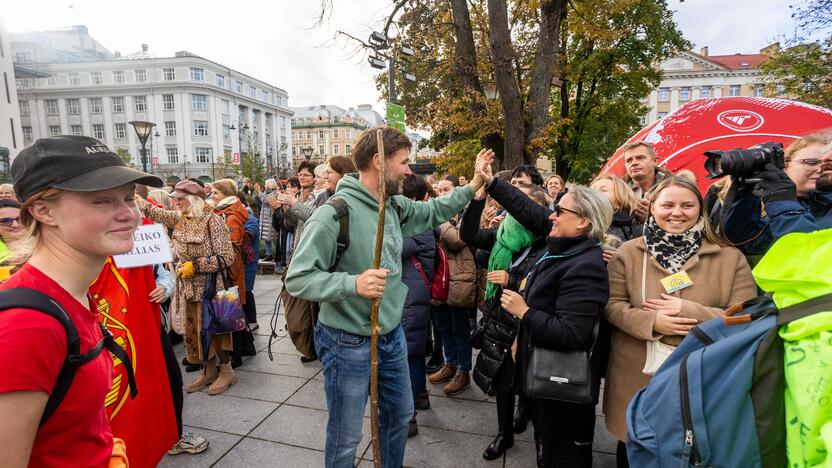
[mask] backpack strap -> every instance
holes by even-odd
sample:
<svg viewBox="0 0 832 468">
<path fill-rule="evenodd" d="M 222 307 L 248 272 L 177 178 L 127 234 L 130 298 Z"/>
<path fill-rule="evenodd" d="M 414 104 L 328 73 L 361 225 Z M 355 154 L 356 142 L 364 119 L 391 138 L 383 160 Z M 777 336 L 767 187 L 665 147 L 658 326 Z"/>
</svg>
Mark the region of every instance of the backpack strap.
<svg viewBox="0 0 832 468">
<path fill-rule="evenodd" d="M 832 311 L 832 293 L 826 295 L 817 297 L 779 310 L 778 312 L 777 325 L 782 325 L 805 317 L 819 312 L 828 311 Z"/>
<path fill-rule="evenodd" d="M 343 253 L 348 248 L 350 243 L 349 234 L 349 206 L 343 198 L 333 196 L 328 199 L 326 204 L 331 206 L 335 209 L 334 220 L 339 222 L 339 231 L 336 243 L 336 252 L 335 261 L 328 271 L 333 272 L 339 263 Z"/>
<path fill-rule="evenodd" d="M 115 341 L 111 333 L 104 326 L 99 323 L 103 338 L 97 345 L 85 353 L 80 355 L 80 337 L 73 321 L 59 303 L 46 294 L 32 288 L 11 288 L 0 291 L 0 311 L 17 308 L 35 310 L 50 316 L 59 322 L 65 331 L 67 339 L 67 354 L 42 414 L 39 426 L 43 425 L 56 410 L 66 395 L 74 379 L 77 368 L 95 359 L 106 348 L 125 363 L 131 394 L 131 398 L 135 398 L 137 391 L 131 362 L 126 353 Z"/>
</svg>

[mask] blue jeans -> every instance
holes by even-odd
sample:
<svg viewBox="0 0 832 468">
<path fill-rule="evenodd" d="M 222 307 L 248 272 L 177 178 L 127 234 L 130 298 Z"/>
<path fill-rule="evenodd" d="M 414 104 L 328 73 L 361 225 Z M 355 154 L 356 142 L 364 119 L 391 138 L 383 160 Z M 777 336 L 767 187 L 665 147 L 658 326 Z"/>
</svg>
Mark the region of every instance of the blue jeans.
<svg viewBox="0 0 832 468">
<path fill-rule="evenodd" d="M 469 341 L 470 329 L 467 308 L 453 307 L 443 304 L 434 308 L 437 327 L 442 337 L 445 363 L 454 367 L 458 367 L 461 372 L 470 372 L 472 367 L 472 348 Z"/>
<path fill-rule="evenodd" d="M 314 337 L 316 350 L 323 367 L 326 397 L 329 412 L 326 432 L 325 453 L 325 467 L 330 468 L 351 468 L 355 465 L 356 449 L 361 440 L 364 410 L 367 403 L 370 377 L 370 338 L 325 326 L 319 322 L 316 327 Z M 411 393 L 406 342 L 401 325 L 379 338 L 379 430 L 381 442 L 381 458 L 383 467 L 402 467 L 409 423 L 414 411 L 414 403 Z"/>
<path fill-rule="evenodd" d="M 272 256 L 272 252 L 274 249 L 276 254 L 276 241 L 272 241 L 266 240 L 264 242 L 265 249 L 265 253 L 266 257 L 270 257 Z"/>
<path fill-rule="evenodd" d="M 420 356 L 412 356 L 408 357 L 408 362 L 411 385 L 411 390 L 414 402 L 420 395 L 426 391 L 426 370 L 425 355 Z"/>
</svg>

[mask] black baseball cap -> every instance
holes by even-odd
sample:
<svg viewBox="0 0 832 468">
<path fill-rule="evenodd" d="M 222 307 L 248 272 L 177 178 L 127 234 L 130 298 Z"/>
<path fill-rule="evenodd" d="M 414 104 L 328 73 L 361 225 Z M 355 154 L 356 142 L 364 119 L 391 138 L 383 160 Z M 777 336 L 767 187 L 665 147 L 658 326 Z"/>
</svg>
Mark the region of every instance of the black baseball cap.
<svg viewBox="0 0 832 468">
<path fill-rule="evenodd" d="M 48 188 L 53 188 L 75 192 L 88 192 L 112 189 L 133 182 L 153 187 L 163 187 L 163 181 L 157 177 L 138 170 L 127 167 L 122 158 L 97 139 L 85 136 L 66 135 L 39 139 L 19 153 L 11 165 L 11 174 L 15 192 L 21 203 L 25 202 L 31 196 Z"/>
</svg>

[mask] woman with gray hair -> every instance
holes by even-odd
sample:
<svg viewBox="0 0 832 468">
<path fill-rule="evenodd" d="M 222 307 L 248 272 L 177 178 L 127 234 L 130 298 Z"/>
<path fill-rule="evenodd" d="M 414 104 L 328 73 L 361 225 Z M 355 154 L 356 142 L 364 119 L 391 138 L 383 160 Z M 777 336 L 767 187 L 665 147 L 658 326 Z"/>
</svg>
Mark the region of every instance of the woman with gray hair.
<svg viewBox="0 0 832 468">
<path fill-rule="evenodd" d="M 612 205 L 602 193 L 582 186 L 575 186 L 550 210 L 531 201 L 521 191 L 496 179 L 486 185 L 488 192 L 530 231 L 539 233 L 548 225 L 546 234 L 547 252 L 538 259 L 516 293 L 504 288 L 501 298 L 501 307 L 520 321 L 520 328 L 514 348 L 516 365 L 515 382 L 525 383 L 533 348 L 562 350 L 590 350 L 596 338 L 595 325 L 600 322 L 609 294 L 607 269 L 602 257 L 601 245 L 612 220 Z M 529 396 L 532 402 L 533 420 L 540 435 L 542 450 L 538 452 L 538 466 L 588 467 L 592 465 L 592 446 L 594 435 L 596 401 L 588 403 L 575 403 Z M 600 385 L 600 373 L 595 371 L 591 386 L 596 399 Z M 592 365 L 598 367 L 597 354 L 593 354 Z M 521 384 L 521 391 L 527 391 Z"/>
</svg>

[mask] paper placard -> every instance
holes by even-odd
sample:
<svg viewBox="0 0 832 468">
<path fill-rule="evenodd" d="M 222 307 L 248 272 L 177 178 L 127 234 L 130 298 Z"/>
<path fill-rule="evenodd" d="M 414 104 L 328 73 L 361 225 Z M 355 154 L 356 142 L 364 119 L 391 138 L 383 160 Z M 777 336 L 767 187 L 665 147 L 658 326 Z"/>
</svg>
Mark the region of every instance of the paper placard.
<svg viewBox="0 0 832 468">
<path fill-rule="evenodd" d="M 134 247 L 132 251 L 125 254 L 112 256 L 118 268 L 128 268 L 172 262 L 172 254 L 169 240 L 164 226 L 160 224 L 150 224 L 148 225 L 140 225 L 134 233 Z"/>
</svg>

